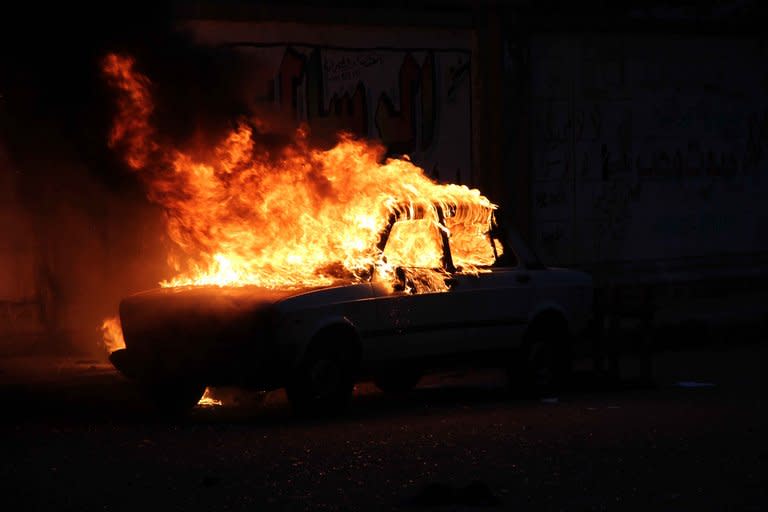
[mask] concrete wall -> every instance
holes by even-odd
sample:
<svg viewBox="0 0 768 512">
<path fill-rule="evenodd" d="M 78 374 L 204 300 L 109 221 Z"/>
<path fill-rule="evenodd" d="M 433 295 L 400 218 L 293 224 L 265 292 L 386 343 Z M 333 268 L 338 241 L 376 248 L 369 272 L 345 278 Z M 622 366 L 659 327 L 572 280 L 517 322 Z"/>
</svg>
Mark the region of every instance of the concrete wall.
<svg viewBox="0 0 768 512">
<path fill-rule="evenodd" d="M 761 38 L 726 34 L 708 36 L 692 31 L 676 36 L 672 30 L 630 34 L 540 33 L 528 37 L 530 120 L 530 241 L 547 264 L 585 268 L 597 279 L 600 308 L 607 317 L 607 325 L 622 325 L 618 318 L 628 318 L 643 328 L 674 325 L 765 325 L 768 320 L 768 242 L 766 197 L 768 186 L 768 50 Z M 525 166 L 507 172 L 525 174 Z"/>
<path fill-rule="evenodd" d="M 530 42 L 532 105 L 532 218 L 535 246 L 546 261 L 558 264 L 591 264 L 601 262 L 676 261 L 706 258 L 729 260 L 730 256 L 768 252 L 768 232 L 763 229 L 768 212 L 763 206 L 768 188 L 768 67 L 765 46 L 756 38 L 655 35 L 550 35 L 533 36 Z"/>
<path fill-rule="evenodd" d="M 16 343 L 27 336 L 36 336 L 44 332 L 39 286 L 38 288 L 40 265 L 39 253 L 36 240 L 28 219 L 17 198 L 16 172 L 3 146 L 0 144 L 0 353 L 4 352 L 11 339 Z"/>
</svg>

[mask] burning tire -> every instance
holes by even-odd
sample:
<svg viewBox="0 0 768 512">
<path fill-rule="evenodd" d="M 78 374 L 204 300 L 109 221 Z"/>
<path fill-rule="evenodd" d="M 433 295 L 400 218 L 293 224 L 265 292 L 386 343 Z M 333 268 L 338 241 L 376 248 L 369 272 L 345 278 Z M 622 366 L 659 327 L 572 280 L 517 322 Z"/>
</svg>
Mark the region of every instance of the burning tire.
<svg viewBox="0 0 768 512">
<path fill-rule="evenodd" d="M 353 391 L 356 358 L 340 343 L 319 343 L 311 346 L 290 382 L 286 387 L 287 396 L 295 410 L 301 414 L 320 415 L 340 412 L 347 406 Z"/>
<path fill-rule="evenodd" d="M 379 389 L 386 393 L 404 393 L 413 389 L 421 378 L 421 372 L 414 370 L 402 370 L 398 372 L 393 371 L 375 376 L 374 382 Z"/>
</svg>

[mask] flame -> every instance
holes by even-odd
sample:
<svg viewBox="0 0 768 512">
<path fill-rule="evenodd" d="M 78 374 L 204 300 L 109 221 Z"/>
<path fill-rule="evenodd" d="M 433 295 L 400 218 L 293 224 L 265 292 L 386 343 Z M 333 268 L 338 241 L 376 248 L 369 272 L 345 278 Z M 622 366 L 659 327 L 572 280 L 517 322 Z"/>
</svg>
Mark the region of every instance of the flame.
<svg viewBox="0 0 768 512">
<path fill-rule="evenodd" d="M 214 407 L 223 405 L 223 400 L 216 397 L 210 387 L 206 387 L 203 395 L 198 402 L 197 405 L 203 407 Z"/>
<path fill-rule="evenodd" d="M 149 84 L 148 78 L 132 72 L 131 67 L 125 64 L 130 61 L 110 53 L 104 61 L 103 69 L 106 74 L 111 77 L 115 85 L 125 93 L 118 98 L 118 107 L 121 114 L 122 122 L 113 125 L 109 138 L 110 147 L 125 144 L 126 150 L 126 159 L 129 166 L 134 169 L 139 169 L 145 165 L 150 153 L 157 150 L 155 143 L 147 136 L 153 131 L 149 123 L 149 117 L 153 108 L 148 88 Z"/>
<path fill-rule="evenodd" d="M 411 279 L 410 291 L 445 290 L 441 236 L 450 236 L 454 267 L 460 272 L 475 272 L 494 261 L 495 252 L 488 236 L 495 206 L 477 190 L 456 184 L 442 185 L 432 181 L 408 159 L 384 159 L 385 150 L 381 145 L 340 133 L 338 143 L 328 150 L 309 147 L 307 127 L 298 128 L 289 142 L 279 149 L 268 148 L 263 141 L 264 121 L 241 122 L 210 150 L 185 151 L 162 140 L 151 123 L 153 108 L 150 80 L 136 70 L 132 58 L 111 53 L 104 61 L 103 72 L 118 93 L 117 112 L 109 140 L 110 146 L 123 152 L 129 166 L 138 172 L 147 189 L 149 199 L 164 208 L 168 235 L 178 248 L 168 258 L 177 274 L 160 284 L 166 287 L 194 285 L 294 287 L 330 284 L 340 279 L 356 283 L 375 276 L 390 284 L 396 277 L 398 266 L 409 267 L 406 272 Z M 381 236 L 391 226 L 387 247 L 379 247 Z M 393 217 L 402 220 L 392 225 Z"/>
<path fill-rule="evenodd" d="M 125 344 L 122 330 L 120 320 L 118 316 L 114 316 L 105 319 L 102 324 L 101 329 L 103 342 L 106 349 L 110 353 L 120 349 L 125 348 Z"/>
</svg>

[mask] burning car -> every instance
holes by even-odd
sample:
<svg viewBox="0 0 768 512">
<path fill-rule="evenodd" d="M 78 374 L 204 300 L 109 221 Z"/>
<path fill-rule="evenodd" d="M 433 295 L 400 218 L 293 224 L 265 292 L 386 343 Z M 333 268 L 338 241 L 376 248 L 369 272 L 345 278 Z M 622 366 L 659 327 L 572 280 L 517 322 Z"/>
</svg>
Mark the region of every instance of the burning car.
<svg viewBox="0 0 768 512">
<path fill-rule="evenodd" d="M 116 118 L 109 141 L 144 184 L 149 200 L 163 208 L 168 238 L 174 244 L 167 261 L 177 275 L 151 290 L 125 298 L 119 306 L 119 322 L 109 320 L 103 325 L 114 366 L 145 389 L 147 396 L 168 410 L 195 405 L 207 386 L 237 386 L 265 390 L 284 387 L 297 410 L 336 411 L 347 402 L 357 379 L 372 377 L 385 392 L 412 388 L 423 372 L 438 367 L 481 362 L 506 367 L 516 382 L 555 381 L 567 374 L 571 337 L 586 327 L 591 312 L 591 278 L 578 272 L 544 268 L 521 242 L 494 222 L 496 206 L 478 190 L 463 185 L 436 183 L 406 157 L 389 158 L 383 145 L 341 133 L 333 148 L 312 147 L 302 125 L 282 147 L 262 143 L 265 123 L 259 120 L 242 121 L 214 146 L 182 150 L 153 129 L 151 81 L 135 69 L 132 58 L 112 54 L 105 59 L 104 72 L 119 94 Z"/>
<path fill-rule="evenodd" d="M 456 210 L 447 218 L 438 204 L 432 211 L 395 217 L 380 239 L 387 266 L 373 267 L 362 282 L 348 275 L 327 286 L 272 289 L 256 286 L 163 288 L 134 295 L 121 302 L 120 313 L 126 347 L 113 353 L 110 360 L 122 373 L 140 383 L 150 398 L 166 407 L 191 407 L 197 403 L 206 386 L 235 386 L 265 390 L 284 387 L 292 404 L 299 410 L 318 412 L 338 410 L 349 400 L 356 380 L 372 377 L 383 391 L 404 391 L 415 385 L 423 373 L 435 368 L 479 364 L 505 367 L 516 384 L 552 384 L 568 375 L 572 339 L 588 325 L 591 309 L 592 285 L 590 277 L 579 272 L 544 268 L 515 236 L 504 237 L 498 228 L 485 234 L 487 264 L 469 271 L 459 266 L 448 235 Z M 416 253 L 404 252 L 405 234 L 425 245 Z"/>
</svg>

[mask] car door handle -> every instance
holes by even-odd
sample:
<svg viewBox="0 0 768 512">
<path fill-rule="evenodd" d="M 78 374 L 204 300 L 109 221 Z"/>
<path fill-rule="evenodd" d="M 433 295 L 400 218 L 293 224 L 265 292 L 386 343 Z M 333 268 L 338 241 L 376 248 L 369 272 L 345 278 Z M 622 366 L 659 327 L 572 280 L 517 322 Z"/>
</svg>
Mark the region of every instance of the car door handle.
<svg viewBox="0 0 768 512">
<path fill-rule="evenodd" d="M 521 284 L 525 284 L 529 282 L 530 282 L 531 278 L 530 274 L 518 274 L 516 277 L 517 282 Z"/>
</svg>

